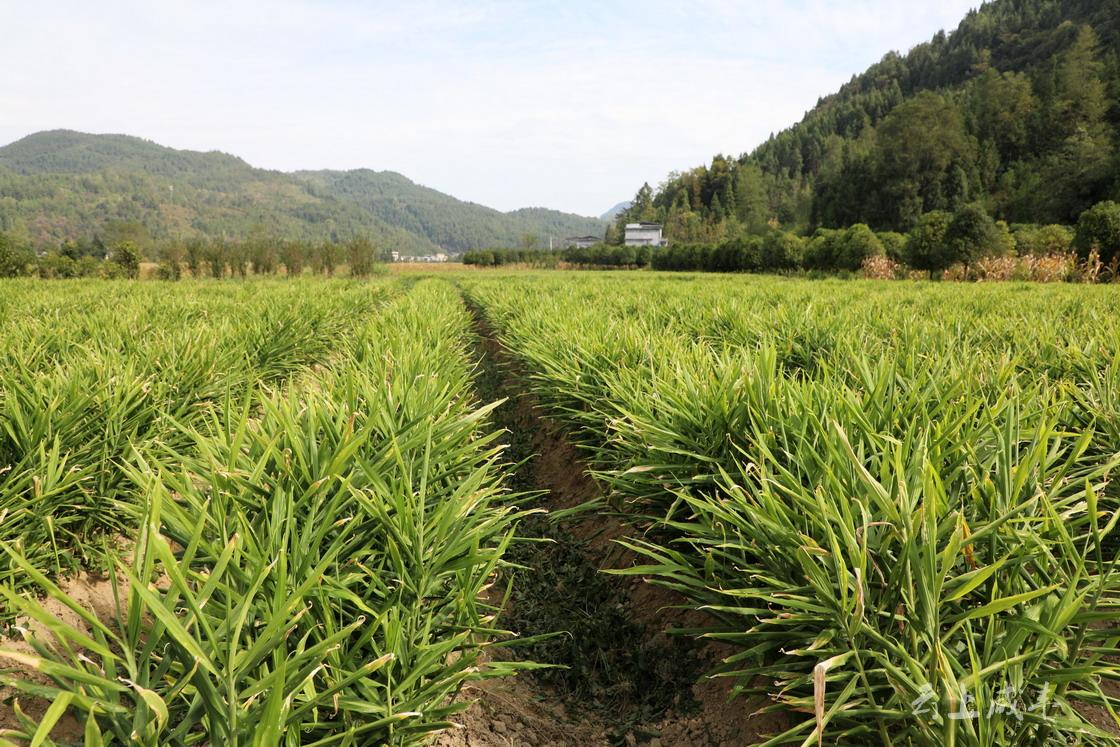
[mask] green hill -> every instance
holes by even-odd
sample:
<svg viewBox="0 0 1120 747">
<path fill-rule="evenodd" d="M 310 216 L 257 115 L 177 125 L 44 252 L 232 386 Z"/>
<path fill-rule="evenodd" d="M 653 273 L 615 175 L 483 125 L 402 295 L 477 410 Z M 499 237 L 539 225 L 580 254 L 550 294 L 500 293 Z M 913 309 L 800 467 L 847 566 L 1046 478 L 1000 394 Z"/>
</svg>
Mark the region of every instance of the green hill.
<svg viewBox="0 0 1120 747">
<path fill-rule="evenodd" d="M 505 213 L 465 202 L 417 185 L 398 174 L 367 171 L 286 173 L 255 168 L 233 155 L 171 149 L 140 138 L 122 135 L 93 135 L 69 131 L 35 133 L 0 149 L 0 228 L 26 237 L 38 245 L 52 245 L 67 239 L 95 235 L 113 220 L 144 223 L 153 238 L 241 237 L 257 232 L 284 238 L 319 239 L 368 235 L 382 245 L 410 254 L 518 244 L 525 234 L 534 234 L 547 243 L 547 237 L 587 233 L 602 234 L 605 222 L 536 208 Z"/>
<path fill-rule="evenodd" d="M 86 174 L 105 170 L 132 171 L 142 170 L 154 176 L 187 179 L 200 184 L 210 181 L 243 181 L 254 178 L 261 173 L 237 157 L 215 151 L 206 153 L 172 149 L 141 138 L 124 135 L 94 135 L 64 130 L 57 130 L 34 134 L 0 148 L 0 165 L 21 175 L 66 174 Z"/>
<path fill-rule="evenodd" d="M 349 171 L 305 171 L 294 174 L 325 193 L 354 203 L 385 222 L 404 228 L 452 251 L 464 251 L 472 248 L 518 246 L 527 235 L 535 237 L 539 245 L 547 246 L 549 236 L 559 239 L 570 236 L 603 235 L 606 225 L 605 221 L 539 208 L 527 208 L 505 213 L 470 202 L 466 202 L 417 184 L 397 173 L 361 169 Z"/>
<path fill-rule="evenodd" d="M 1120 195 L 1120 0 L 995 0 L 968 14 L 953 33 L 942 32 L 905 54 L 891 53 L 808 112 L 803 120 L 737 159 L 718 155 L 710 165 L 683 172 L 655 193 L 646 186 L 618 220 L 653 219 L 665 221 L 670 236 L 682 240 L 710 240 L 743 230 L 760 231 L 775 223 L 798 230 L 866 223 L 880 230 L 907 230 L 922 213 L 979 201 L 998 218 L 1012 222 L 1069 223 L 1095 202 Z"/>
</svg>

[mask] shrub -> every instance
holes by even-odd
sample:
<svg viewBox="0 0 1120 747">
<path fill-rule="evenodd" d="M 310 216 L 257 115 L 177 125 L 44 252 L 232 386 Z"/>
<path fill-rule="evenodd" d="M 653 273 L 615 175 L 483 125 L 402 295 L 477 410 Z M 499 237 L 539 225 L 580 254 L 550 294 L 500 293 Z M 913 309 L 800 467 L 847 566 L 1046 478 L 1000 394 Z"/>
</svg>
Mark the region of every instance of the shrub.
<svg viewBox="0 0 1120 747">
<path fill-rule="evenodd" d="M 371 275 L 376 257 L 376 248 L 371 240 L 366 237 L 357 237 L 350 240 L 346 245 L 346 251 L 350 274 L 354 277 L 367 277 Z"/>
<path fill-rule="evenodd" d="M 530 252 L 522 251 L 517 261 L 540 267 L 555 267 L 561 258 L 569 264 L 597 267 L 623 267 L 644 266 L 649 263 L 650 248 L 600 243 L 587 247 L 573 247 L 560 252 L 540 250 Z M 502 258 L 509 250 L 495 250 L 495 256 L 501 265 Z"/>
<path fill-rule="evenodd" d="M 836 267 L 840 244 L 841 232 L 833 229 L 818 228 L 806 244 L 803 261 L 806 268 L 822 270 L 831 270 Z"/>
<path fill-rule="evenodd" d="M 764 237 L 761 247 L 760 258 L 760 269 L 767 270 L 782 270 L 795 269 L 801 265 L 805 248 L 805 243 L 803 239 L 795 234 L 778 230 L 773 230 Z"/>
<path fill-rule="evenodd" d="M 885 256 L 896 263 L 905 263 L 907 237 L 903 234 L 895 232 L 880 232 L 877 235 L 884 249 Z"/>
<path fill-rule="evenodd" d="M 1017 254 L 1017 243 L 1008 225 L 1005 221 L 996 221 L 995 226 L 996 226 L 997 238 L 995 245 L 995 251 L 991 253 L 991 256 L 1002 257 L 1008 257 Z"/>
<path fill-rule="evenodd" d="M 15 239 L 0 231 L 0 278 L 11 277 L 17 277 L 27 275 L 34 258 L 30 250 L 16 244 Z"/>
<path fill-rule="evenodd" d="M 1036 226 L 1030 225 L 1019 225 L 1011 227 L 1016 244 L 1017 253 L 1022 256 L 1048 256 L 1062 254 L 1068 252 L 1073 242 L 1074 235 L 1072 230 L 1065 226 L 1057 225 Z"/>
<path fill-rule="evenodd" d="M 760 263 L 760 251 L 761 239 L 756 236 L 741 235 L 727 240 L 722 246 L 727 254 L 729 268 L 733 271 L 741 272 L 758 270 Z"/>
<path fill-rule="evenodd" d="M 885 255 L 885 251 L 882 243 L 873 231 L 866 224 L 856 224 L 845 230 L 840 238 L 839 249 L 836 265 L 836 269 L 855 271 L 860 269 L 868 257 Z"/>
<path fill-rule="evenodd" d="M 39 277 L 45 279 L 66 279 L 79 277 L 77 262 L 72 258 L 56 252 L 50 252 L 39 259 L 36 265 L 36 272 Z"/>
<path fill-rule="evenodd" d="M 74 276 L 80 278 L 100 276 L 99 275 L 103 267 L 110 263 L 100 260 L 94 256 L 86 255 L 77 260 L 74 266 Z"/>
<path fill-rule="evenodd" d="M 338 244 L 332 241 L 323 241 L 315 247 L 314 255 L 315 269 L 328 277 L 333 275 L 339 259 L 340 252 L 340 248 Z"/>
<path fill-rule="evenodd" d="M 96 269 L 96 276 L 105 280 L 110 280 L 129 279 L 130 277 L 126 268 L 120 264 L 112 261 L 108 261 L 99 263 Z"/>
<path fill-rule="evenodd" d="M 225 267 L 227 260 L 227 252 L 224 243 L 213 239 L 206 244 L 202 254 L 205 266 L 208 270 L 211 277 L 215 279 L 220 279 L 224 277 L 225 273 Z"/>
<path fill-rule="evenodd" d="M 192 278 L 197 278 L 201 277 L 206 245 L 202 239 L 193 239 L 187 242 L 185 249 L 186 262 Z"/>
<path fill-rule="evenodd" d="M 248 276 L 250 260 L 248 248 L 245 244 L 239 243 L 225 244 L 226 261 L 228 262 L 232 274 L 235 274 L 243 280 Z"/>
<path fill-rule="evenodd" d="M 936 272 L 944 271 L 952 264 L 953 258 L 947 247 L 946 235 L 953 216 L 943 211 L 932 211 L 921 216 L 908 236 L 906 251 L 907 264 L 917 270 L 929 271 L 931 279 Z"/>
<path fill-rule="evenodd" d="M 493 266 L 496 264 L 494 252 L 489 250 L 472 250 L 464 253 L 462 257 L 463 265 L 484 266 Z"/>
<path fill-rule="evenodd" d="M 250 240 L 247 245 L 247 252 L 255 274 L 275 274 L 277 267 L 277 255 L 274 241 L 270 239 L 257 237 Z"/>
<path fill-rule="evenodd" d="M 1000 254 L 1004 245 L 1003 235 L 993 219 L 982 205 L 976 203 L 962 206 L 954 213 L 945 233 L 945 241 L 950 258 L 954 261 L 962 263 L 966 268 L 981 258 Z"/>
<path fill-rule="evenodd" d="M 181 279 L 182 275 L 182 264 L 185 257 L 185 248 L 182 244 L 176 243 L 171 243 L 163 247 L 160 253 L 160 263 L 157 269 L 157 275 L 160 279 L 176 281 Z"/>
<path fill-rule="evenodd" d="M 653 250 L 650 246 L 637 247 L 635 254 L 635 264 L 639 267 L 645 267 L 650 266 Z"/>
<path fill-rule="evenodd" d="M 299 277 L 303 273 L 306 261 L 305 247 L 299 241 L 285 241 L 280 248 L 280 262 L 284 265 L 285 273 L 289 278 Z"/>
<path fill-rule="evenodd" d="M 1079 218 L 1073 245 L 1082 261 L 1088 259 L 1093 247 L 1097 249 L 1100 261 L 1108 267 L 1120 254 L 1120 204 L 1112 201 L 1099 203 L 1083 213 Z"/>
</svg>

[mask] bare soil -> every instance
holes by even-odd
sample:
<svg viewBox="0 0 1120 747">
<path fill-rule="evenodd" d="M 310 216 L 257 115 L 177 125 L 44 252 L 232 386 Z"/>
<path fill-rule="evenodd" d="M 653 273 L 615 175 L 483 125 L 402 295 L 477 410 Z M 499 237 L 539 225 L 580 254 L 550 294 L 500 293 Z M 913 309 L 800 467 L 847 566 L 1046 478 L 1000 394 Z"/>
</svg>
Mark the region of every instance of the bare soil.
<svg viewBox="0 0 1120 747">
<path fill-rule="evenodd" d="M 81 607 L 106 622 L 116 618 L 116 606 L 112 581 L 109 577 L 82 571 L 75 576 L 58 580 L 59 587 Z M 4 657 L 3 650 L 33 656 L 37 653 L 18 633 L 21 628 L 41 639 L 52 639 L 44 626 L 36 621 L 21 619 L 16 622 L 16 635 L 0 640 L 0 664 L 5 672 L 35 683 L 46 685 L 53 685 L 49 678 L 23 662 Z M 14 688 L 0 685 L 0 736 L 11 737 L 4 732 L 25 726 L 19 714 L 35 725 L 41 720 L 50 703 L 43 699 L 26 695 Z M 77 743 L 82 741 L 84 724 L 68 712 L 57 724 L 50 735 L 53 740 Z M 39 601 L 46 612 L 66 624 L 89 632 L 88 626 L 73 610 L 52 598 L 44 598 Z M 127 593 L 127 579 L 118 576 L 117 585 L 122 595 Z"/>
</svg>

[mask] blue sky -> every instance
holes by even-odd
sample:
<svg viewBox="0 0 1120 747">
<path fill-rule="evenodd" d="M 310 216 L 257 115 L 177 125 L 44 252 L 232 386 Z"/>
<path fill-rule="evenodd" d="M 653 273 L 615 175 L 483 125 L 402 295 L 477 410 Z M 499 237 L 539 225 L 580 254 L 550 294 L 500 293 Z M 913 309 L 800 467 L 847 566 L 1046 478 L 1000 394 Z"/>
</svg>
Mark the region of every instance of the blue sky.
<svg viewBox="0 0 1120 747">
<path fill-rule="evenodd" d="M 940 0 L 936 3 L 869 0 L 742 2 L 727 0 L 517 2 L 241 0 L 178 2 L 33 2 L 0 0 L 0 25 L 7 31 L 0 55 L 0 141 L 9 142 L 37 130 L 61 128 L 134 134 L 174 147 L 232 152 L 257 166 L 279 169 L 364 167 L 396 170 L 427 186 L 503 210 L 537 205 L 594 215 L 631 196 L 644 180 L 656 184 L 671 171 L 701 164 L 718 152 L 734 154 L 750 150 L 891 49 L 905 50 L 943 28 L 952 29 L 978 0 Z"/>
</svg>

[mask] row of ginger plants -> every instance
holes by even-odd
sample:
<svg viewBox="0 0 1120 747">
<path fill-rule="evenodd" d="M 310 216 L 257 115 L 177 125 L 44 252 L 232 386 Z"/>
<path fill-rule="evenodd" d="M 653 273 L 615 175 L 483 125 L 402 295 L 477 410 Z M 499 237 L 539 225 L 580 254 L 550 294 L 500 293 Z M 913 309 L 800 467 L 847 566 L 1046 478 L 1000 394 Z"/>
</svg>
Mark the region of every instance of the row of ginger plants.
<svg viewBox="0 0 1120 747">
<path fill-rule="evenodd" d="M 485 599 L 518 516 L 506 501 L 487 409 L 473 399 L 468 313 L 451 287 L 428 280 L 413 287 L 355 285 L 319 294 L 319 283 L 240 286 L 184 286 L 170 307 L 148 306 L 145 286 L 95 286 L 82 291 L 94 326 L 99 311 L 128 303 L 130 325 L 93 339 L 92 348 L 120 347 L 114 386 L 95 391 L 82 414 L 68 415 L 97 377 L 77 378 L 72 391 L 31 391 L 37 372 L 80 372 L 110 361 L 29 331 L 21 349 L 34 352 L 0 387 L 0 420 L 22 437 L 4 453 L 10 476 L 0 484 L 4 501 L 38 510 L 48 533 L 65 522 L 76 564 L 103 569 L 113 588 L 113 614 L 98 616 L 78 602 L 60 580 L 60 554 L 43 554 L 43 537 L 5 523 L 3 605 L 27 646 L 6 645 L 2 655 L 21 667 L 2 676 L 4 684 L 51 703 L 43 715 L 0 737 L 0 743 L 54 744 L 52 733 L 68 717 L 84 723 L 83 744 L 351 745 L 420 743 L 466 705 L 452 698 L 466 681 L 506 673 L 516 665 L 479 666 L 485 648 L 501 637 Z M 67 497 L 47 503 L 39 475 L 48 462 L 72 477 Z M 63 306 L 63 299 L 24 284 L 10 308 Z M 155 408 L 142 419 L 97 426 L 79 419 L 120 416 L 134 408 Z M 46 406 L 41 432 L 20 431 L 33 401 Z M 81 338 L 81 314 L 70 320 L 73 338 Z M 69 615 L 52 615 L 48 606 L 67 608 Z"/>
<path fill-rule="evenodd" d="M 635 529 L 625 543 L 641 560 L 616 572 L 640 575 L 681 595 L 683 605 L 707 613 L 707 624 L 681 632 L 734 647 L 713 676 L 731 678 L 744 707 L 784 713 L 785 725 L 764 744 L 1117 744 L 1116 691 L 1120 595 L 1115 536 L 1118 502 L 1111 478 L 1120 445 L 1120 365 L 1110 289 L 1049 286 L 1026 298 L 1012 287 L 904 286 L 739 278 L 634 278 L 572 282 L 546 277 L 468 281 L 465 288 L 530 374 L 534 394 L 585 451 L 610 500 L 585 508 L 618 513 Z"/>
</svg>

